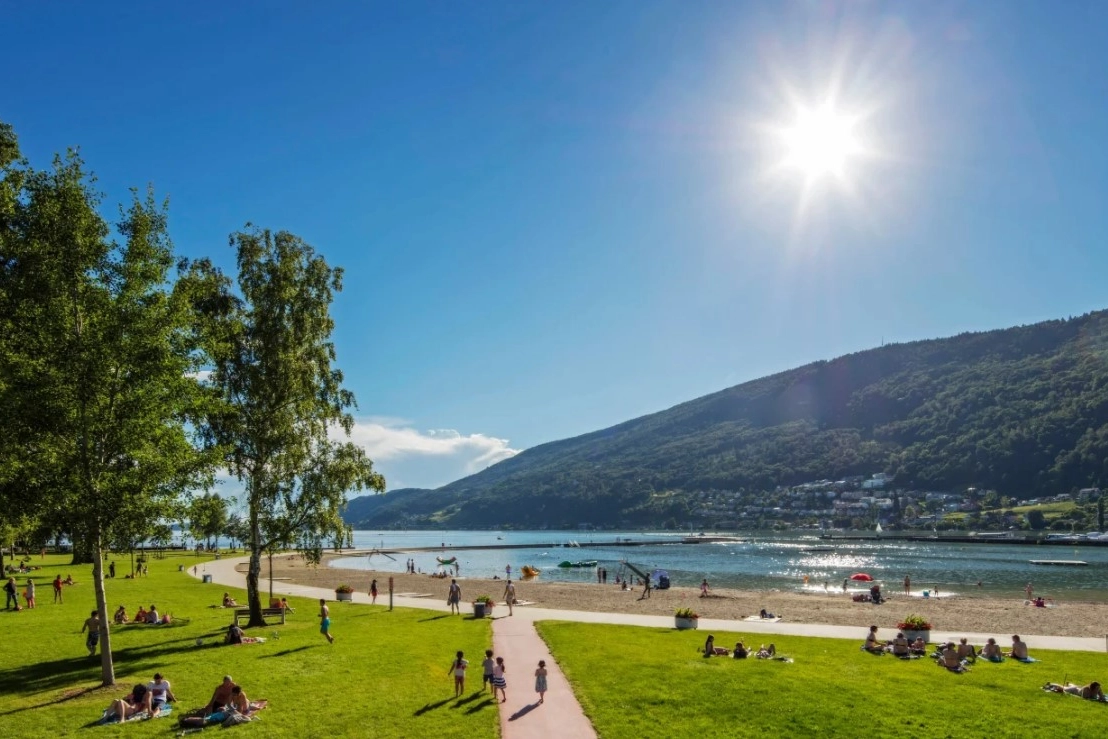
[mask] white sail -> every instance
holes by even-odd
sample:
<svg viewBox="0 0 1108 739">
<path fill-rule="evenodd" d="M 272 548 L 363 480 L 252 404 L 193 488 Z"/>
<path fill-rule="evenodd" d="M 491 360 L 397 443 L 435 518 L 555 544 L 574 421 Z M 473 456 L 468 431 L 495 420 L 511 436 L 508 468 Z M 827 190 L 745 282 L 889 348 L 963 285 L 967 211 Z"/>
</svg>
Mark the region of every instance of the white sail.
<svg viewBox="0 0 1108 739">
<path fill-rule="evenodd" d="M 882 528 L 879 522 L 878 522 L 875 530 L 878 534 L 882 533 Z"/>
</svg>

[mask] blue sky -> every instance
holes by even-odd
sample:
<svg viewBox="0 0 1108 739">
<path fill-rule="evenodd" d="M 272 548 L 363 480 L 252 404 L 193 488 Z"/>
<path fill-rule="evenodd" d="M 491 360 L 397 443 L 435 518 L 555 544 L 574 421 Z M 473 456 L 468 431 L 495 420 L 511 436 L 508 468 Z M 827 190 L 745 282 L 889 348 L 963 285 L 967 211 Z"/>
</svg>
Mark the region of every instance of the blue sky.
<svg viewBox="0 0 1108 739">
<path fill-rule="evenodd" d="M 298 233 L 346 271 L 346 289 L 334 306 L 339 363 L 360 403 L 358 435 L 394 487 L 441 484 L 526 447 L 600 428 L 768 373 L 878 345 L 1067 316 L 1105 307 L 1108 266 L 1108 3 L 1006 2 L 826 2 L 292 3 L 0 3 L 9 73 L 0 89 L 0 118 L 15 125 L 25 152 L 41 167 L 55 150 L 79 144 L 112 204 L 148 181 L 171 199 L 171 229 L 179 252 L 233 265 L 226 235 L 247 222 Z M 833 94 L 836 108 L 851 116 L 863 152 L 845 163 L 842 181 L 781 168 L 781 129 Z"/>
</svg>

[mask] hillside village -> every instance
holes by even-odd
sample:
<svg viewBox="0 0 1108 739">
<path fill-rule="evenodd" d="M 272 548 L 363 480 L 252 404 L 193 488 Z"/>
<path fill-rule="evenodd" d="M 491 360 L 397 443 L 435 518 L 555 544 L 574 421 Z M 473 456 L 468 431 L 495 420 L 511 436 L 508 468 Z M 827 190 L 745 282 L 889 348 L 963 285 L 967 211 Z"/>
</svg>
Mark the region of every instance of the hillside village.
<svg viewBox="0 0 1108 739">
<path fill-rule="evenodd" d="M 872 529 L 879 523 L 883 529 L 968 529 L 990 531 L 1018 529 L 1086 530 L 1102 528 L 1097 517 L 1100 489 L 1094 488 L 1023 501 L 1001 496 L 995 491 L 969 488 L 962 493 L 895 489 L 891 477 L 882 472 L 867 476 L 853 476 L 834 481 L 825 479 L 763 492 L 716 490 L 696 491 L 690 494 L 689 511 L 696 524 L 718 528 L 835 528 Z"/>
</svg>

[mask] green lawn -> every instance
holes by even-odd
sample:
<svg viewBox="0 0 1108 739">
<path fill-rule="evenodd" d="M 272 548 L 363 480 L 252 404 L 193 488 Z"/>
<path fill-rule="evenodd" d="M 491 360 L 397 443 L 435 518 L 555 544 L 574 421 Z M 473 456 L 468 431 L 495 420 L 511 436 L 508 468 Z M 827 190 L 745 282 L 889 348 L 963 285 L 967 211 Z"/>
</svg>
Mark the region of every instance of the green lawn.
<svg viewBox="0 0 1108 739">
<path fill-rule="evenodd" d="M 318 633 L 317 602 L 294 598 L 288 623 L 250 632 L 268 638 L 266 644 L 223 646 L 219 643 L 232 614 L 213 607 L 227 587 L 200 583 L 176 569 L 201 562 L 192 555 L 178 554 L 149 562 L 149 578 L 108 580 L 108 600 L 112 610 L 124 603 L 132 614 L 140 602 L 190 622 L 166 627 L 123 627 L 112 630 L 118 687 L 99 690 L 99 659 L 89 659 L 79 627 L 94 607 L 90 566 L 69 567 L 61 556 L 35 557 L 33 564 L 46 566 L 35 574 L 38 608 L 17 613 L 0 611 L 0 735 L 7 737 L 49 737 L 82 734 L 112 698 L 123 696 L 134 682 L 150 680 L 156 670 L 170 680 L 184 710 L 202 706 L 225 673 L 231 674 L 252 699 L 267 698 L 271 703 L 258 722 L 233 729 L 236 736 L 496 737 L 499 733 L 497 708 L 488 695 L 472 693 L 480 687 L 479 666 L 463 701 L 452 701 L 453 682 L 446 672 L 455 651 L 463 648 L 474 664 L 492 641 L 489 622 L 419 610 L 332 603 L 333 647 Z M 169 718 L 87 729 L 88 735 L 169 736 L 176 730 L 176 718 Z M 53 606 L 51 581 L 55 572 L 72 573 L 78 584 L 64 589 L 65 604 Z M 128 569 L 122 555 L 116 560 L 120 575 Z M 243 602 L 246 593 L 234 590 L 233 595 Z"/>
<path fill-rule="evenodd" d="M 795 663 L 700 657 L 699 652 L 707 633 L 545 621 L 537 626 L 602 738 L 778 736 L 963 737 L 1007 736 L 1102 737 L 1108 720 L 1108 706 L 1041 691 L 1044 682 L 1108 680 L 1108 661 L 1102 653 L 1039 652 L 1040 663 L 1024 665 L 1010 660 L 1000 664 L 979 663 L 966 674 L 950 674 L 927 659 L 908 661 L 870 655 L 859 650 L 864 630 L 860 629 L 858 643 L 832 639 L 773 637 L 779 652 L 795 658 Z M 755 646 L 768 637 L 716 632 L 716 645 L 732 647 L 739 638 Z"/>
</svg>

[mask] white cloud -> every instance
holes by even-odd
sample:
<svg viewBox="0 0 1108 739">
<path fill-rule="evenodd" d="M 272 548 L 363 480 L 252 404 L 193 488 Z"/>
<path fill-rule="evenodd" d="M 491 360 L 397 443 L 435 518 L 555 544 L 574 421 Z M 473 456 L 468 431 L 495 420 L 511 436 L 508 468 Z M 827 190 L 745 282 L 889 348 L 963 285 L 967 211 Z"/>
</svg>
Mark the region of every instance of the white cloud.
<svg viewBox="0 0 1108 739">
<path fill-rule="evenodd" d="M 405 419 L 386 417 L 369 417 L 357 420 L 350 439 L 363 447 L 379 471 L 385 475 L 389 490 L 404 487 L 437 487 L 478 471 L 517 454 L 521 450 L 510 448 L 508 440 L 477 433 L 467 434 L 451 429 L 417 430 Z"/>
</svg>

